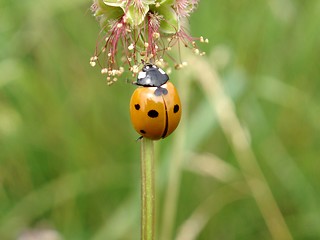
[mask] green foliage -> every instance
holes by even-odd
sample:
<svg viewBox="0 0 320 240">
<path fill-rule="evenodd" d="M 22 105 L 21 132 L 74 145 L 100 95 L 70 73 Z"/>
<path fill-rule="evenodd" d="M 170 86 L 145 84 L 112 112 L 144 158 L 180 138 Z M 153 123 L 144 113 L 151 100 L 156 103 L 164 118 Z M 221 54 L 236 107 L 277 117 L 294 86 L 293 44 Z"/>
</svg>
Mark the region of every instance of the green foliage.
<svg viewBox="0 0 320 240">
<path fill-rule="evenodd" d="M 100 28 L 89 10 L 91 1 L 1 1 L 0 57 L 0 240 L 15 239 L 24 229 L 55 228 L 65 239 L 122 240 L 139 238 L 140 188 L 139 144 L 134 140 L 138 138 L 129 121 L 129 100 L 134 87 L 123 78 L 110 87 L 105 84 L 104 76 L 89 64 Z M 319 69 L 320 55 L 318 28 L 320 1 L 237 1 L 215 0 L 200 2 L 190 21 L 191 36 L 205 35 L 211 43 L 198 46 L 208 54 L 199 58 L 217 70 L 228 98 L 234 101 L 237 117 L 249 136 L 252 149 L 294 239 L 320 239 L 319 187 L 320 125 Z M 181 95 L 184 113 L 181 125 L 173 135 L 156 143 L 157 169 L 158 233 L 164 235 L 163 224 L 168 218 L 172 218 L 172 239 L 180 237 L 186 220 L 199 216 L 203 224 L 195 239 L 272 239 L 270 232 L 251 192 L 243 178 L 244 172 L 239 166 L 238 157 L 225 129 L 221 128 L 214 109 L 196 74 L 195 64 L 170 74 Z M 167 186 L 169 177 L 175 176 L 177 191 L 170 192 L 174 187 Z M 168 199 L 174 210 L 174 216 L 163 216 L 168 208 Z M 182 58 L 188 60 L 188 53 L 182 51 Z"/>
</svg>

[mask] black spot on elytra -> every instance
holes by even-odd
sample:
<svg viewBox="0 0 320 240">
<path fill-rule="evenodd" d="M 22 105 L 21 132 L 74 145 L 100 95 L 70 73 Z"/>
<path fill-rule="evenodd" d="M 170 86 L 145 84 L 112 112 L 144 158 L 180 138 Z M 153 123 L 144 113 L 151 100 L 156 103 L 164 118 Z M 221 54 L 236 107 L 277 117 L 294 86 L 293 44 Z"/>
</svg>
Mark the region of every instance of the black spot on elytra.
<svg viewBox="0 0 320 240">
<path fill-rule="evenodd" d="M 175 106 L 174 104 L 173 112 L 176 113 L 179 111 L 179 105 L 177 103 Z"/>
<path fill-rule="evenodd" d="M 139 110 L 140 109 L 140 105 L 138 104 L 136 104 L 134 105 L 136 110 Z"/>
<path fill-rule="evenodd" d="M 148 115 L 149 117 L 154 118 L 158 117 L 159 113 L 155 110 L 150 110 L 148 113 Z"/>
<path fill-rule="evenodd" d="M 140 130 L 140 133 L 145 134 L 146 132 L 144 130 Z"/>
<path fill-rule="evenodd" d="M 164 88 L 158 87 L 155 91 L 154 93 L 156 96 L 167 95 L 168 94 L 168 90 Z"/>
</svg>

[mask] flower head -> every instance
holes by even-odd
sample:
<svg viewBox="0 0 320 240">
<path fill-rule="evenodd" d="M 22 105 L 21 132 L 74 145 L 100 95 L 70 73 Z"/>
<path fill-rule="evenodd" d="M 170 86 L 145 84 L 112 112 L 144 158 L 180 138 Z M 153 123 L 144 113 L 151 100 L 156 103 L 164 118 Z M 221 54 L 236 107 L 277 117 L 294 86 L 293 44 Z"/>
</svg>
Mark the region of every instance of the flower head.
<svg viewBox="0 0 320 240">
<path fill-rule="evenodd" d="M 175 46 L 183 45 L 192 49 L 197 54 L 201 54 L 195 43 L 195 39 L 188 34 L 183 24 L 197 5 L 198 0 L 94 0 L 91 9 L 101 26 L 101 33 L 96 45 L 95 53 L 90 60 L 91 66 L 100 65 L 103 74 L 107 74 L 107 78 L 108 84 L 116 81 L 121 74 L 125 71 L 123 66 L 128 65 L 128 69 L 134 76 L 139 70 L 139 65 L 143 62 L 153 62 L 164 67 L 167 63 L 166 59 L 174 59 L 176 68 L 179 68 L 185 65 L 181 59 L 177 61 L 169 54 L 170 50 Z M 200 41 L 207 42 L 207 39 L 199 38 Z"/>
<path fill-rule="evenodd" d="M 198 3 L 198 0 L 189 0 L 191 1 L 185 0 L 176 0 L 173 5 L 173 7 L 176 11 L 178 15 L 178 16 L 183 17 L 188 17 L 190 14 L 196 7 Z"/>
</svg>

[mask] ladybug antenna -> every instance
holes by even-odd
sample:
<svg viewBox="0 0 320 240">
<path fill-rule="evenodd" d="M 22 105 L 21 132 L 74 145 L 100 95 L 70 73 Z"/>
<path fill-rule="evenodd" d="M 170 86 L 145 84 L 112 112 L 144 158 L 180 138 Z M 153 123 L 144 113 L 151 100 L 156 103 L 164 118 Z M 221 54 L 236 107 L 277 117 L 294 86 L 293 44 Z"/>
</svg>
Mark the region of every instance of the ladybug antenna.
<svg viewBox="0 0 320 240">
<path fill-rule="evenodd" d="M 126 78 L 126 83 L 128 84 L 137 85 L 137 81 L 132 81 L 128 78 Z"/>
</svg>

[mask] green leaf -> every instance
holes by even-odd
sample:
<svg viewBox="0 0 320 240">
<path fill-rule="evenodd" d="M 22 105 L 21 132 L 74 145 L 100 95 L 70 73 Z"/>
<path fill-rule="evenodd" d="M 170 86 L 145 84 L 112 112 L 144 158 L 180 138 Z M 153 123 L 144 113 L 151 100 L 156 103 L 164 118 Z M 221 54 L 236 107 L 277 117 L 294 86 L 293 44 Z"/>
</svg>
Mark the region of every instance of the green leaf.
<svg viewBox="0 0 320 240">
<path fill-rule="evenodd" d="M 140 25 L 143 22 L 146 15 L 149 10 L 149 6 L 147 4 L 143 4 L 143 7 L 139 9 L 138 10 L 134 4 L 127 8 L 126 17 L 127 15 L 127 20 L 131 25 L 136 26 Z M 125 9 L 124 10 L 125 12 Z"/>
<path fill-rule="evenodd" d="M 147 5 L 154 4 L 155 4 L 156 1 L 154 0 L 142 0 L 143 4 L 149 4 Z"/>
<path fill-rule="evenodd" d="M 156 10 L 159 14 L 163 16 L 163 19 L 160 24 L 160 30 L 165 33 L 172 34 L 173 34 L 179 31 L 180 28 L 179 19 L 175 11 L 169 6 L 162 6 L 158 8 L 156 8 Z"/>
<path fill-rule="evenodd" d="M 94 15 L 97 19 L 99 21 L 100 25 L 104 30 L 104 31 L 108 32 L 108 31 L 110 27 L 110 20 L 115 20 L 119 18 L 124 15 L 122 8 L 118 7 L 109 6 L 105 4 L 103 0 L 97 0 L 96 2 L 98 6 L 97 10 L 95 11 Z"/>
<path fill-rule="evenodd" d="M 97 2 L 99 7 L 96 11 L 94 15 L 97 17 L 103 15 L 106 20 L 109 20 L 116 19 L 122 16 L 124 13 L 122 9 L 123 8 L 118 7 L 114 7 L 106 5 L 103 0 L 98 0 Z"/>
<path fill-rule="evenodd" d="M 121 7 L 125 6 L 125 1 L 119 0 L 103 0 L 104 3 L 109 6 L 117 7 Z"/>
<path fill-rule="evenodd" d="M 176 0 L 162 0 L 161 2 L 160 0 L 160 5 L 163 5 L 172 6 Z"/>
</svg>

